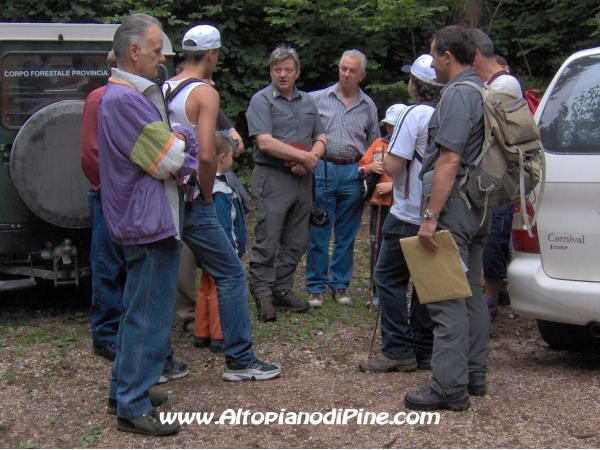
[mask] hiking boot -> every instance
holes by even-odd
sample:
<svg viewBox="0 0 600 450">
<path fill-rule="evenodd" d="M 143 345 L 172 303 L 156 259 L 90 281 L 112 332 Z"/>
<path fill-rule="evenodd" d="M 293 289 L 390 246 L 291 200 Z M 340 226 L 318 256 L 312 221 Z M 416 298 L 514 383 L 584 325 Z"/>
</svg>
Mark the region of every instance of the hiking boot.
<svg viewBox="0 0 600 450">
<path fill-rule="evenodd" d="M 223 379 L 227 381 L 244 381 L 267 380 L 277 377 L 281 372 L 280 366 L 263 362 L 257 359 L 256 361 L 245 366 L 241 365 L 231 361 L 226 361 L 226 366 L 223 375 Z"/>
<path fill-rule="evenodd" d="M 308 299 L 308 303 L 310 307 L 315 308 L 323 307 L 322 306 L 324 302 L 324 294 L 322 293 L 311 293 Z"/>
<path fill-rule="evenodd" d="M 276 312 L 273 306 L 273 296 L 265 296 L 259 298 L 255 300 L 256 302 L 257 312 L 259 320 L 263 322 L 267 322 L 276 321 Z"/>
<path fill-rule="evenodd" d="M 417 368 L 420 370 L 432 370 L 431 362 L 431 358 L 427 358 L 419 359 L 418 357 L 417 362 Z"/>
<path fill-rule="evenodd" d="M 371 359 L 363 358 L 359 364 L 359 369 L 364 372 L 382 373 L 395 371 L 404 372 L 414 371 L 417 367 L 417 360 L 414 358 L 403 360 L 396 360 L 387 358 L 381 353 Z"/>
<path fill-rule="evenodd" d="M 106 359 L 110 361 L 114 361 L 115 357 L 116 357 L 115 344 L 110 344 L 105 346 L 97 345 L 93 344 L 93 353 Z"/>
<path fill-rule="evenodd" d="M 125 419 L 120 417 L 117 418 L 117 430 L 127 432 L 153 436 L 164 436 L 176 434 L 180 431 L 180 424 L 176 421 L 172 424 L 162 424 L 156 417 L 156 412 L 153 410 L 141 416 L 129 419 Z"/>
<path fill-rule="evenodd" d="M 211 338 L 200 337 L 194 336 L 194 344 L 193 342 L 194 347 L 199 348 L 209 348 L 211 343 Z"/>
<path fill-rule="evenodd" d="M 281 291 L 273 293 L 273 305 L 276 310 L 285 310 L 295 312 L 302 312 L 310 309 L 310 305 L 307 301 L 303 301 L 299 299 L 293 294 L 291 290 L 287 289 Z"/>
<path fill-rule="evenodd" d="M 222 351 L 224 340 L 222 339 L 212 339 L 210 343 L 210 348 L 209 348 L 212 353 L 222 353 Z"/>
<path fill-rule="evenodd" d="M 454 411 L 460 411 L 467 410 L 470 406 L 470 399 L 466 389 L 457 392 L 449 395 L 443 396 L 438 394 L 430 385 L 420 390 L 406 393 L 404 399 L 404 404 L 407 408 L 415 410 L 430 411 L 441 409 L 446 409 Z"/>
<path fill-rule="evenodd" d="M 367 301 L 366 304 L 366 306 L 375 310 L 377 310 L 379 307 L 379 301 L 377 297 L 373 297 L 372 299 Z"/>
<path fill-rule="evenodd" d="M 187 333 L 194 334 L 195 328 L 195 324 L 194 319 L 184 319 L 182 323 L 182 327 L 184 332 Z"/>
<path fill-rule="evenodd" d="M 174 361 L 173 367 L 169 370 L 163 370 L 162 374 L 157 383 L 158 384 L 166 383 L 166 382 L 182 378 L 188 375 L 189 370 L 187 364 L 176 362 Z"/>
<path fill-rule="evenodd" d="M 166 392 L 149 390 L 148 393 L 150 397 L 150 402 L 153 407 L 161 406 L 168 401 L 168 395 Z M 117 415 L 117 400 L 108 398 L 107 407 L 106 413 L 110 415 Z"/>
<path fill-rule="evenodd" d="M 486 376 L 486 372 L 470 372 L 469 375 L 468 394 L 475 396 L 483 396 L 487 394 Z"/>
<path fill-rule="evenodd" d="M 340 304 L 345 305 L 347 305 L 351 303 L 351 299 L 349 295 L 347 294 L 346 289 L 339 289 L 335 290 L 332 290 L 332 296 L 333 300 Z"/>
</svg>

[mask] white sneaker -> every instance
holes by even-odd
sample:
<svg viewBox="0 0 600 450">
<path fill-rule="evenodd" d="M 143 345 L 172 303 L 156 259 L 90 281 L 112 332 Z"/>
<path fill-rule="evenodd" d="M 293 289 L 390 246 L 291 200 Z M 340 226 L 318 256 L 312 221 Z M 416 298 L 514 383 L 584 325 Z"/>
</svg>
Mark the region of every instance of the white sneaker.
<svg viewBox="0 0 600 450">
<path fill-rule="evenodd" d="M 332 296 L 334 300 L 338 303 L 343 305 L 347 305 L 351 303 L 351 299 L 349 295 L 347 293 L 345 289 L 339 289 L 337 290 L 333 290 L 332 292 Z"/>
<path fill-rule="evenodd" d="M 322 293 L 313 293 L 309 295 L 308 301 L 309 305 L 313 308 L 317 308 L 322 307 L 322 306 L 324 302 L 324 294 Z"/>
</svg>

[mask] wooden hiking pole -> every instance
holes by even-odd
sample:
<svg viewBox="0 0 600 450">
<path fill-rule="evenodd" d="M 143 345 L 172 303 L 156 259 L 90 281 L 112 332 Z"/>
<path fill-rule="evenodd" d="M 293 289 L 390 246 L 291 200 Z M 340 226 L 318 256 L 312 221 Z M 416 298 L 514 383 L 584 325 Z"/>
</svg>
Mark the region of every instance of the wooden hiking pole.
<svg viewBox="0 0 600 450">
<path fill-rule="evenodd" d="M 375 237 L 374 260 L 376 265 L 378 257 L 379 247 L 379 232 L 381 216 L 381 196 L 382 195 L 378 194 L 378 210 L 376 224 Z M 377 308 L 377 311 L 375 324 L 368 357 L 370 360 L 372 353 L 375 339 L 378 326 L 379 317 L 380 313 L 380 308 Z M 375 292 L 374 283 L 374 273 L 375 267 L 372 268 L 370 283 L 371 299 L 370 306 L 369 310 L 372 311 L 373 307 L 373 296 Z"/>
</svg>

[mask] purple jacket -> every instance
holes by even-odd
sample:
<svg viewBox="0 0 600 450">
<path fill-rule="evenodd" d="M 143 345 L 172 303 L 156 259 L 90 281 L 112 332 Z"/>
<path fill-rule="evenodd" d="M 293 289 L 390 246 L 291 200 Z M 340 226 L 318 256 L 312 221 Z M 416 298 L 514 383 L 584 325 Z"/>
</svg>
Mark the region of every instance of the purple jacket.
<svg viewBox="0 0 600 450">
<path fill-rule="evenodd" d="M 182 127 L 175 127 L 174 131 L 186 135 L 187 143 L 175 137 L 156 106 L 140 91 L 151 88 L 148 81 L 115 69 L 103 96 L 99 112 L 99 160 L 102 191 L 102 206 L 108 229 L 114 241 L 121 245 L 135 245 L 151 243 L 168 237 L 179 235 L 179 197 L 175 178 L 190 173 L 197 168 L 197 142 L 190 131 Z"/>
</svg>

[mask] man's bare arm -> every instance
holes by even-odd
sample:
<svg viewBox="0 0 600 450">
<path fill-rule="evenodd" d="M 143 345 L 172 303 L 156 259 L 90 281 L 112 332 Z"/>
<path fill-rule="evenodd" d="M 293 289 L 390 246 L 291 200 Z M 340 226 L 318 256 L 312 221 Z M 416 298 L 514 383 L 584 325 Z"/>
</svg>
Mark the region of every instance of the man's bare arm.
<svg viewBox="0 0 600 450">
<path fill-rule="evenodd" d="M 385 174 L 392 178 L 399 176 L 403 171 L 406 165 L 407 160 L 404 158 L 399 156 L 392 153 L 387 153 L 383 159 L 383 170 Z"/>
</svg>

